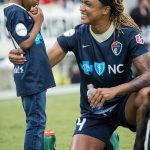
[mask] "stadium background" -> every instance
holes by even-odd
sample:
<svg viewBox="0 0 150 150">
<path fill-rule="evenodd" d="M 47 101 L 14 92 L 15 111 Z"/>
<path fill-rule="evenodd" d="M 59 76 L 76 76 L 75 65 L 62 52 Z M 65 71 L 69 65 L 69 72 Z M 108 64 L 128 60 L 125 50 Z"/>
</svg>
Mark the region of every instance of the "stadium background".
<svg viewBox="0 0 150 150">
<path fill-rule="evenodd" d="M 69 29 L 73 28 L 76 25 L 80 23 L 80 17 L 79 4 L 78 0 L 73 1 L 69 0 L 64 1 L 62 0 L 52 1 L 54 0 L 41 0 L 41 2 L 40 6 L 42 7 L 44 14 L 45 19 L 43 24 L 42 27 L 42 32 L 46 45 L 47 48 L 51 47 L 52 45 L 55 41 L 57 36 Z M 3 9 L 5 6 L 5 4 L 1 3 L 0 8 L 0 78 L 1 82 L 0 87 L 0 91 L 2 90 L 15 89 L 14 80 L 13 82 L 12 72 L 13 66 L 9 61 L 7 57 L 10 49 L 14 48 L 14 47 L 11 41 L 5 28 L 4 22 Z M 79 81 L 79 76 L 80 76 L 78 68 L 75 62 L 75 59 L 71 53 L 70 53 L 60 64 L 53 68 L 53 70 L 55 78 L 57 85 L 64 85 L 74 83 L 78 83 Z M 132 8 L 136 5 L 137 1 L 135 0 L 129 1 L 131 0 L 124 0 L 125 7 L 125 11 L 128 13 L 130 12 Z"/>
</svg>

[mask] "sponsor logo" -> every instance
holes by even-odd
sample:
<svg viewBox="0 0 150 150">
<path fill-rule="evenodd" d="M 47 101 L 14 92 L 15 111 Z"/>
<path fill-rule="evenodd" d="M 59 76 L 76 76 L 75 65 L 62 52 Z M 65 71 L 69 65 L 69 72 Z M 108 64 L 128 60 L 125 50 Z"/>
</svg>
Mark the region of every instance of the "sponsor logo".
<svg viewBox="0 0 150 150">
<path fill-rule="evenodd" d="M 82 48 L 85 48 L 91 46 L 89 45 L 82 45 Z"/>
<path fill-rule="evenodd" d="M 123 73 L 124 71 L 124 64 L 114 65 L 116 64 L 112 65 L 108 65 L 108 70 L 109 74 L 114 73 L 112 74 Z"/>
<path fill-rule="evenodd" d="M 81 69 L 83 70 L 86 75 L 90 75 L 91 72 L 93 72 L 93 66 L 89 64 L 89 61 L 82 61 L 82 64 L 80 64 Z"/>
<path fill-rule="evenodd" d="M 105 63 L 103 62 L 99 63 L 95 62 L 94 65 L 95 70 L 98 75 L 100 76 L 104 73 L 105 69 Z"/>
<path fill-rule="evenodd" d="M 39 32 L 35 40 L 35 44 L 37 45 L 43 43 L 41 41 L 43 38 Z"/>
<path fill-rule="evenodd" d="M 113 53 L 117 56 L 121 53 L 122 49 L 122 44 L 120 42 L 116 41 L 114 42 L 113 42 L 111 46 Z"/>
<path fill-rule="evenodd" d="M 23 66 L 15 66 L 13 72 L 15 74 L 20 74 L 24 73 Z"/>
<path fill-rule="evenodd" d="M 81 69 L 84 71 L 84 74 L 89 75 L 95 71 L 97 75 L 101 76 L 103 75 L 105 71 L 109 73 L 107 74 L 120 74 L 124 72 L 124 64 L 114 64 L 110 65 L 109 63 L 107 66 L 105 62 L 99 62 L 101 63 L 95 62 L 94 63 L 94 68 L 92 64 L 91 66 L 89 61 L 82 61 L 82 64 L 80 64 Z"/>
<path fill-rule="evenodd" d="M 142 36 L 139 34 L 135 36 L 136 42 L 139 44 L 144 44 L 144 40 Z"/>
</svg>

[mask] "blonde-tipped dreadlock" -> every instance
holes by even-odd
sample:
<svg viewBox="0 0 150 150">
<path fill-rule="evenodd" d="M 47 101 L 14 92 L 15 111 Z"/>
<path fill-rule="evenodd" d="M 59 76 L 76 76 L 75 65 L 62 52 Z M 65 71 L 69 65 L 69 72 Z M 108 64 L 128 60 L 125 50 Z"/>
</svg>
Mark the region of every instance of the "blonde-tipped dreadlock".
<svg viewBox="0 0 150 150">
<path fill-rule="evenodd" d="M 121 29 L 121 26 L 129 26 L 134 28 L 140 32 L 141 32 L 140 28 L 139 27 L 134 21 L 131 17 L 123 12 L 124 11 L 123 0 L 112 0 L 111 13 L 111 19 L 114 23 L 116 30 L 118 30 L 120 33 Z"/>
</svg>

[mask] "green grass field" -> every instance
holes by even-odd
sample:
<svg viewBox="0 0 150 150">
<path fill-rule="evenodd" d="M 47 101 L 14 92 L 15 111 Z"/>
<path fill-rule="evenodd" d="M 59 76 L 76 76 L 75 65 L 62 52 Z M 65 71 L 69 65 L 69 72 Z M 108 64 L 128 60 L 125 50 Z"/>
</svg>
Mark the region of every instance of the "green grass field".
<svg viewBox="0 0 150 150">
<path fill-rule="evenodd" d="M 72 134 L 74 129 L 76 119 L 79 115 L 79 94 L 66 94 L 68 95 L 49 96 L 47 99 L 47 109 L 46 107 L 47 115 L 47 128 L 49 128 L 55 131 L 56 135 L 56 139 L 57 141 L 56 146 L 57 150 L 68 150 L 69 145 L 72 138 Z M 24 135 L 25 129 L 25 116 L 22 107 L 21 101 L 17 99 L 18 100 L 14 100 L 10 99 L 11 100 L 0 100 L 0 150 L 23 150 Z M 132 150 L 133 148 L 134 138 L 135 134 L 131 132 L 127 129 L 119 127 L 117 130 L 120 137 L 120 150 Z"/>
</svg>

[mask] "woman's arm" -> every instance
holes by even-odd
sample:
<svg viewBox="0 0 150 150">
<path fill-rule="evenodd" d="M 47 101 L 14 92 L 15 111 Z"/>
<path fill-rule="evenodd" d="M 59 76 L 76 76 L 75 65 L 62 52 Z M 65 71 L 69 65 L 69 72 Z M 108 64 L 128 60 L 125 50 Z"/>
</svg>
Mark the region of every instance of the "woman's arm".
<svg viewBox="0 0 150 150">
<path fill-rule="evenodd" d="M 118 95 L 122 95 L 131 93 L 136 92 L 141 89 L 145 87 L 149 87 L 150 85 L 150 57 L 149 53 L 146 53 L 138 57 L 133 60 L 133 63 L 136 68 L 138 72 L 139 76 L 138 76 L 134 79 L 131 81 L 114 87 L 108 88 L 97 88 L 96 92 L 93 93 L 89 98 L 90 104 L 91 102 L 91 107 L 96 107 L 98 103 L 100 103 L 100 107 L 102 107 L 105 101 L 108 100 L 112 99 L 116 96 Z"/>
<path fill-rule="evenodd" d="M 55 42 L 55 43 L 52 48 L 51 47 L 48 51 L 49 62 L 50 60 L 51 63 L 52 68 L 54 66 L 62 60 L 65 56 L 66 55 L 63 51 L 58 42 Z"/>
<path fill-rule="evenodd" d="M 135 92 L 141 89 L 142 88 L 150 86 L 150 54 L 148 53 L 146 53 L 138 57 L 133 60 L 133 63 L 138 72 L 138 76 L 136 78 L 129 82 L 118 86 L 116 87 L 117 91 L 117 95 L 119 95 Z"/>
<path fill-rule="evenodd" d="M 53 47 L 49 49 L 48 52 L 49 61 L 51 62 L 51 66 L 53 67 L 54 66 L 58 63 L 64 58 L 66 54 L 64 53 L 62 49 L 59 45 L 58 42 L 54 42 L 56 43 L 52 46 Z M 17 64 L 23 64 L 25 61 L 25 59 L 23 55 L 25 53 L 20 49 L 14 49 L 10 51 L 9 54 L 9 59 L 12 63 Z"/>
</svg>

